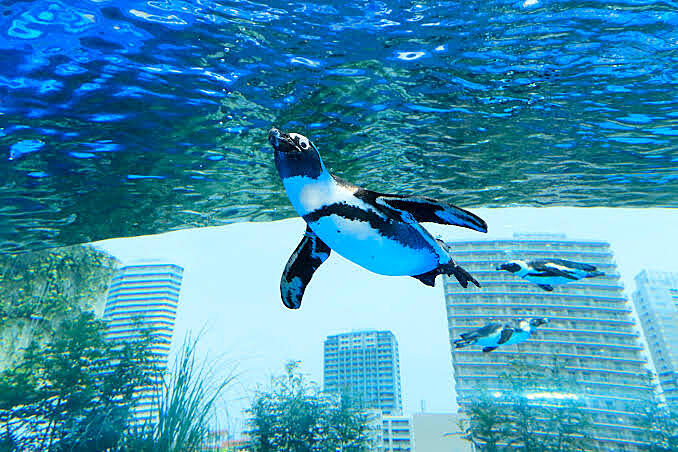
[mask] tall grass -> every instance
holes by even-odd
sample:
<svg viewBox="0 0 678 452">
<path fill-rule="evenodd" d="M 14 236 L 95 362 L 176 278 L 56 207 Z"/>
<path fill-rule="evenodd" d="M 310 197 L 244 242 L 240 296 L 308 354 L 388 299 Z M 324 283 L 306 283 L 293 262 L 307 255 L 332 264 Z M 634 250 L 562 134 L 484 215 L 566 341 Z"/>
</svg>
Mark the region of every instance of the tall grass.
<svg viewBox="0 0 678 452">
<path fill-rule="evenodd" d="M 119 451 L 132 452 L 195 452 L 204 450 L 209 444 L 209 431 L 217 426 L 216 410 L 220 397 L 224 390 L 235 378 L 232 374 L 225 377 L 219 376 L 215 365 L 206 361 L 198 362 L 196 358 L 196 347 L 198 340 L 187 336 L 180 349 L 170 372 L 157 376 L 162 387 L 157 393 L 158 417 L 152 417 L 142 424 L 130 425 L 119 447 Z"/>
</svg>

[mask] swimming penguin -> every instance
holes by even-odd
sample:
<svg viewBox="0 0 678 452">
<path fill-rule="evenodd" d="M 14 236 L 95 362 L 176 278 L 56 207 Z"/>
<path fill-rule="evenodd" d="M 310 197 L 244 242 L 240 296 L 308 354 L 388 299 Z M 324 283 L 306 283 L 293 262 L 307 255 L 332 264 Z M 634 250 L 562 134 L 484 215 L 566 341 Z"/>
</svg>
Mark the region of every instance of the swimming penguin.
<svg viewBox="0 0 678 452">
<path fill-rule="evenodd" d="M 493 323 L 488 324 L 476 330 L 460 334 L 461 338 L 454 341 L 455 348 L 462 348 L 471 345 L 478 344 L 483 346 L 483 352 L 491 352 L 500 346 L 520 343 L 526 341 L 536 329 L 539 326 L 548 322 L 548 318 L 530 318 L 526 320 L 522 319 L 517 322 L 517 326 L 513 326 L 509 324 Z"/>
<path fill-rule="evenodd" d="M 333 175 L 326 169 L 314 144 L 305 137 L 295 133 L 286 134 L 273 127 L 267 136 L 274 149 L 275 164 L 294 209 L 308 223 L 304 236 L 288 261 L 281 279 L 281 294 L 284 305 L 291 309 L 299 309 L 303 294 L 315 271 L 329 257 L 331 249 L 370 271 L 385 275 L 410 275 L 429 286 L 434 286 L 436 276 L 440 274 L 454 275 L 463 287 L 467 287 L 469 281 L 480 287 L 475 278 L 452 260 L 444 243 L 434 238 L 419 222 L 431 222 L 464 227 L 487 233 L 487 226 L 484 220 L 461 208 L 425 197 L 384 194 L 361 188 Z"/>
<path fill-rule="evenodd" d="M 553 285 L 563 284 L 585 278 L 589 278 L 599 276 L 603 276 L 605 272 L 597 271 L 595 266 L 589 264 L 579 263 L 561 259 L 541 259 L 528 262 L 520 260 L 512 260 L 497 267 L 496 270 L 505 270 L 536 284 L 543 289 L 547 291 L 553 291 Z"/>
</svg>

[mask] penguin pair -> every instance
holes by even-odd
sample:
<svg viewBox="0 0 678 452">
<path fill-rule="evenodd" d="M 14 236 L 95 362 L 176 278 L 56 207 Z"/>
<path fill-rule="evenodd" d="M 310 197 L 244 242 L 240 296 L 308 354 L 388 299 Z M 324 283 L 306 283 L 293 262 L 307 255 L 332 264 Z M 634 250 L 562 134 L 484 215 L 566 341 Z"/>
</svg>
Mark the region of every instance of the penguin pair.
<svg viewBox="0 0 678 452">
<path fill-rule="evenodd" d="M 538 326 L 548 323 L 548 318 L 530 318 L 519 320 L 516 325 L 497 323 L 490 323 L 478 329 L 460 334 L 460 338 L 454 341 L 455 349 L 477 344 L 483 346 L 482 352 L 490 352 L 501 346 L 516 344 L 526 341 L 536 330 Z"/>
</svg>

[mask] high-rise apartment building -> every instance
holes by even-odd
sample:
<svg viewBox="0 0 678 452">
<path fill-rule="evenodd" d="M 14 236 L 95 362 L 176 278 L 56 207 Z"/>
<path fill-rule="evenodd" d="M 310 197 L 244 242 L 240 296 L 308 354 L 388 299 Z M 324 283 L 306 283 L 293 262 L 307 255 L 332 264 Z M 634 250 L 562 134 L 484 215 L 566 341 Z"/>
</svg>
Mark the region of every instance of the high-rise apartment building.
<svg viewBox="0 0 678 452">
<path fill-rule="evenodd" d="M 366 408 L 377 409 L 388 415 L 402 414 L 402 405 L 398 346 L 394 334 L 389 331 L 366 330 L 328 336 L 324 343 L 324 391 L 329 392 L 346 394 Z"/>
<path fill-rule="evenodd" d="M 658 376 L 661 389 L 667 403 L 674 408 L 678 409 L 678 273 L 663 272 L 643 270 L 635 277 L 636 289 L 632 296 Z"/>
<path fill-rule="evenodd" d="M 516 234 L 512 239 L 449 242 L 455 260 L 479 280 L 483 288 L 462 288 L 454 278 L 445 278 L 445 293 L 450 341 L 456 339 L 459 334 L 482 326 L 491 321 L 506 322 L 516 318 L 548 317 L 549 323 L 538 328 L 537 334 L 524 343 L 499 348 L 491 353 L 483 353 L 480 346 L 453 350 L 452 354 L 458 404 L 463 408 L 478 390 L 499 391 L 503 388 L 499 375 L 506 370 L 509 362 L 521 358 L 529 362 L 549 366 L 556 360 L 570 378 L 576 381 L 578 393 L 566 395 L 583 400 L 593 419 L 593 435 L 601 451 L 630 451 L 643 450 L 643 432 L 636 427 L 638 405 L 653 399 L 653 391 L 639 341 L 639 332 L 635 330 L 630 303 L 625 297 L 609 244 L 602 241 L 569 240 L 563 235 Z M 530 260 L 549 257 L 593 264 L 607 275 L 556 286 L 554 291 L 548 292 L 508 272 L 495 270 L 497 265 L 512 259 Z"/>
<path fill-rule="evenodd" d="M 173 334 L 183 272 L 183 268 L 175 264 L 151 262 L 125 266 L 119 269 L 112 279 L 109 289 L 103 317 L 107 324 L 105 335 L 108 340 L 126 340 L 137 339 L 143 334 L 150 334 L 152 341 L 152 353 L 160 369 L 166 368 Z M 136 396 L 135 417 L 139 422 L 157 415 L 157 387 L 138 392 Z"/>
<path fill-rule="evenodd" d="M 413 436 L 412 431 L 411 418 L 403 416 L 391 416 L 385 415 L 381 417 L 382 437 L 381 442 L 377 448 L 377 452 L 410 452 L 415 450 L 413 442 Z"/>
</svg>

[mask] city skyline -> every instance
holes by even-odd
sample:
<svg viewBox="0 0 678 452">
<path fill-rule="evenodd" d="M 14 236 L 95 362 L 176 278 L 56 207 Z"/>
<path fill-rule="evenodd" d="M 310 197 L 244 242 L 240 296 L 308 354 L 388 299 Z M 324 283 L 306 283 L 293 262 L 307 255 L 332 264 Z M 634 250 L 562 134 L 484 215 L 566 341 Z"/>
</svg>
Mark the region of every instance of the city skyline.
<svg viewBox="0 0 678 452">
<path fill-rule="evenodd" d="M 113 239 L 96 243 L 97 247 L 106 250 L 123 261 L 143 257 L 170 260 L 186 267 L 175 336 L 180 337 L 188 331 L 203 330 L 203 349 L 213 355 L 222 355 L 241 371 L 242 377 L 229 400 L 229 413 L 239 429 L 243 427 L 239 409 L 248 407 L 251 391 L 269 384 L 271 376 L 281 374 L 286 360 L 302 360 L 302 369 L 318 382 L 322 382 L 322 342 L 326 336 L 357 328 L 392 330 L 399 338 L 404 406 L 404 414 L 416 413 L 424 400 L 430 412 L 456 412 L 449 344 L 441 278 L 435 288 L 428 288 L 412 278 L 379 276 L 358 267 L 334 253 L 315 275 L 307 290 L 302 307 L 299 311 L 288 311 L 280 302 L 279 283 L 282 269 L 305 227 L 303 220 L 296 218 L 268 223 L 237 223 L 225 226 L 176 231 L 160 235 Z M 604 239 L 611 243 L 627 294 L 632 287 L 634 275 L 645 267 L 671 271 L 674 265 L 672 256 L 678 255 L 678 246 L 672 238 L 678 227 L 678 216 L 673 209 L 529 208 L 472 209 L 489 222 L 490 232 L 486 235 L 450 226 L 425 225 L 433 234 L 445 240 L 492 238 L 510 238 L 514 232 L 547 232 L 564 233 L 573 238 Z"/>
<path fill-rule="evenodd" d="M 632 297 L 656 371 L 662 393 L 668 404 L 678 409 L 678 355 L 676 349 L 678 345 L 678 273 L 644 270 L 635 276 L 636 289 L 633 293 Z"/>
<path fill-rule="evenodd" d="M 548 318 L 550 322 L 539 327 L 529 340 L 519 344 L 504 346 L 486 354 L 477 346 L 452 351 L 456 384 L 457 400 L 460 405 L 469 405 L 479 389 L 500 393 L 505 390 L 501 376 L 511 361 L 521 359 L 533 364 L 550 367 L 556 362 L 564 379 L 574 381 L 576 390 L 560 395 L 585 400 L 584 409 L 593 416 L 594 434 L 600 449 L 614 451 L 624 447 L 642 447 L 642 439 L 632 427 L 639 417 L 633 415 L 637 405 L 653 400 L 653 387 L 647 377 L 647 359 L 641 355 L 640 328 L 631 315 L 631 301 L 623 296 L 612 248 L 604 241 L 570 239 L 566 235 L 528 234 L 522 233 L 507 239 L 453 241 L 448 244 L 456 250 L 457 262 L 483 281 L 483 289 L 464 290 L 454 279 L 446 276 L 446 300 L 451 343 L 462 333 L 493 321 L 513 323 L 517 318 L 540 317 Z M 555 286 L 553 291 L 546 291 L 534 284 L 507 272 L 495 270 L 498 265 L 516 257 L 528 261 L 539 258 L 558 258 L 594 265 L 603 275 Z M 553 403 L 544 398 L 544 404 Z"/>
</svg>

